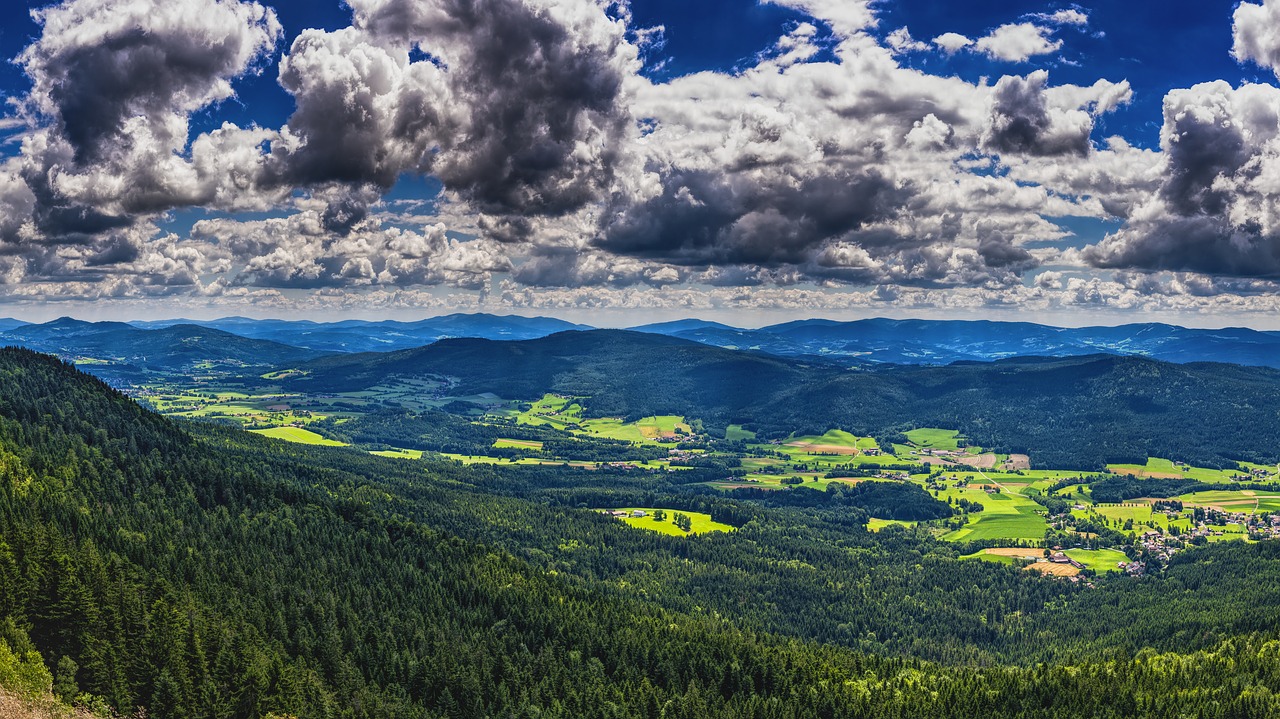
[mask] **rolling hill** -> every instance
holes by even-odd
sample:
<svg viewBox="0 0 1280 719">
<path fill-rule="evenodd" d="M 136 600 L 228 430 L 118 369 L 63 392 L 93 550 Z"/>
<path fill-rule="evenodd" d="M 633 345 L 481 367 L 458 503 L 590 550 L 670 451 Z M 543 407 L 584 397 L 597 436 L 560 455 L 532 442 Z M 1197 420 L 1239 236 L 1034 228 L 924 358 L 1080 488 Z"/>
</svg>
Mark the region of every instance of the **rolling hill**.
<svg viewBox="0 0 1280 719">
<path fill-rule="evenodd" d="M 125 323 L 111 322 L 86 322 L 65 317 L 47 323 L 25 325 L 0 333 L 0 344 L 23 347 L 85 363 L 86 368 L 101 376 L 115 378 L 136 378 L 150 372 L 191 372 L 199 366 L 266 367 L 316 358 L 324 353 L 267 340 L 248 338 L 216 329 L 188 324 L 177 324 L 155 329 L 141 329 Z"/>
<path fill-rule="evenodd" d="M 718 348 L 667 336 L 614 330 L 560 333 L 536 340 L 508 342 L 468 339 L 445 340 L 423 348 L 383 354 L 334 355 L 300 365 L 305 374 L 286 381 L 287 388 L 303 391 L 357 391 L 400 376 L 445 376 L 456 380 L 455 394 L 490 392 L 506 398 L 532 400 L 547 392 L 588 396 L 584 404 L 587 415 L 635 418 L 659 414 L 679 414 L 702 419 L 710 425 L 745 424 L 767 438 L 839 428 L 883 438 L 912 427 L 936 426 L 959 429 L 979 445 L 1007 452 L 1030 452 L 1040 465 L 1098 470 L 1107 462 L 1144 461 L 1147 456 L 1173 457 L 1205 466 L 1228 466 L 1239 460 L 1276 462 L 1280 439 L 1280 370 L 1205 363 L 1175 364 L 1142 357 L 1095 355 L 1061 358 L 1016 358 L 987 363 L 962 362 L 946 366 L 895 365 L 847 371 L 824 363 Z"/>
<path fill-rule="evenodd" d="M 1196 329 L 1153 323 L 1103 327 L 1065 328 L 1018 322 L 931 320 L 897 320 L 881 318 L 855 321 L 803 320 L 754 329 L 739 329 L 713 323 L 672 323 L 642 327 L 637 330 L 669 335 L 722 347 L 755 350 L 783 356 L 823 357 L 845 363 L 944 364 L 962 360 L 983 361 L 1030 356 L 1079 356 L 1102 353 L 1129 356 L 1143 356 L 1174 362 L 1214 361 L 1257 366 L 1280 367 L 1280 333 L 1259 331 L 1245 328 Z"/>
<path fill-rule="evenodd" d="M 541 317 L 501 316 L 480 313 L 476 314 L 453 314 L 411 322 L 351 320 L 333 322 L 295 321 L 233 317 L 211 320 L 193 321 L 185 320 L 138 322 L 130 323 L 140 328 L 153 329 L 186 323 L 208 327 L 250 338 L 267 340 L 324 353 L 340 352 L 390 351 L 421 346 L 444 338 L 457 337 L 478 337 L 492 339 L 532 339 L 561 331 L 588 328 L 557 319 Z"/>
</svg>

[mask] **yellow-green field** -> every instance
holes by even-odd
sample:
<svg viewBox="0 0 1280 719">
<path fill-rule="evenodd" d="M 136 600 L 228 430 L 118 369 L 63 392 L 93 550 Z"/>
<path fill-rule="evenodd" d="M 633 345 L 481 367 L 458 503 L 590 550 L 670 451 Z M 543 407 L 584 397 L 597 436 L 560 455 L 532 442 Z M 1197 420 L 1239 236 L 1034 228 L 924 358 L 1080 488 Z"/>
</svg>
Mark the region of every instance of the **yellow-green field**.
<svg viewBox="0 0 1280 719">
<path fill-rule="evenodd" d="M 494 448 L 515 448 L 539 450 L 543 449 L 543 443 L 539 441 L 527 440 L 517 440 L 500 438 L 495 441 Z"/>
<path fill-rule="evenodd" d="M 442 456 L 467 464 L 493 464 L 516 465 L 549 465 L 558 466 L 567 465 L 573 467 L 596 469 L 599 465 L 594 462 L 571 461 L 531 458 L 510 459 L 485 455 L 465 455 L 449 453 L 441 453 Z"/>
<path fill-rule="evenodd" d="M 909 431 L 905 433 L 909 440 L 916 446 L 942 450 L 959 450 L 958 440 L 959 432 L 955 430 L 949 430 L 934 428 L 922 428 Z"/>
<path fill-rule="evenodd" d="M 1067 549 L 1064 553 L 1097 573 L 1114 572 L 1119 572 L 1118 563 L 1129 561 L 1127 556 L 1122 552 L 1110 549 L 1098 549 L 1094 550 L 1078 549 Z"/>
<path fill-rule="evenodd" d="M 404 449 L 396 449 L 392 450 L 374 450 L 369 453 L 384 457 L 409 459 L 413 460 L 420 459 L 424 453 L 420 450 Z"/>
<path fill-rule="evenodd" d="M 606 418 L 583 420 L 581 424 L 581 432 L 598 437 L 632 442 L 640 444 L 651 444 L 662 438 L 674 438 L 679 436 L 677 429 L 686 434 L 693 432 L 691 428 L 684 420 L 683 416 L 647 416 L 635 422 L 625 423 L 621 419 Z"/>
<path fill-rule="evenodd" d="M 303 444 L 327 446 L 347 446 L 345 443 L 323 437 L 316 433 L 305 429 L 294 427 L 277 427 L 268 429 L 248 430 L 254 433 L 264 436 L 291 442 Z"/>
<path fill-rule="evenodd" d="M 629 423 L 617 418 L 583 419 L 582 408 L 574 398 L 548 394 L 517 415 L 518 423 L 536 426 L 546 425 L 557 429 L 604 438 L 626 441 L 642 444 L 654 444 L 661 438 L 676 438 L 680 432 L 691 433 L 692 429 L 683 416 L 651 416 Z"/>
<path fill-rule="evenodd" d="M 653 517 L 654 508 L 625 508 L 621 510 L 629 514 L 638 509 L 643 509 L 647 516 L 643 517 L 626 517 L 622 520 L 630 526 L 675 536 L 685 536 L 707 532 L 720 531 L 728 532 L 736 530 L 730 525 L 713 521 L 709 514 L 682 510 L 677 510 L 662 508 L 666 513 L 666 520 L 662 522 L 655 521 Z M 688 534 L 673 524 L 673 517 L 676 512 L 689 516 L 691 520 L 691 530 Z"/>
<path fill-rule="evenodd" d="M 942 539 L 948 541 L 969 541 L 991 539 L 1031 540 L 1036 541 L 1042 540 L 1048 527 L 1043 508 L 1026 497 L 1012 493 L 988 494 L 981 489 L 970 488 L 964 489 L 949 487 L 938 497 L 943 501 L 948 501 L 952 498 L 964 498 L 983 505 L 983 512 L 969 514 L 967 523 L 961 528 L 942 535 Z"/>
<path fill-rule="evenodd" d="M 869 518 L 867 525 L 867 529 L 873 532 L 877 532 L 889 526 L 914 527 L 917 523 L 913 521 L 873 518 Z"/>
<path fill-rule="evenodd" d="M 1280 511 L 1280 492 L 1257 491 L 1253 490 L 1227 491 L 1216 490 L 1182 495 L 1177 498 L 1189 507 L 1197 506 L 1214 508 L 1228 512 L 1238 512 L 1249 514 Z"/>
<path fill-rule="evenodd" d="M 1109 471 L 1118 475 L 1130 475 L 1142 478 L 1181 478 L 1213 483 L 1218 483 L 1249 478 L 1247 474 L 1234 470 L 1221 470 L 1209 468 L 1195 467 L 1161 458 L 1150 457 L 1145 465 L 1127 464 L 1111 464 L 1106 466 Z"/>
<path fill-rule="evenodd" d="M 978 560 L 1015 566 L 1022 565 L 1034 560 L 1043 566 L 1044 550 L 1040 548 L 994 548 L 981 550 L 972 554 L 960 557 L 961 560 Z M 1119 572 L 1118 562 L 1128 562 L 1128 557 L 1119 551 L 1108 549 L 1089 550 L 1085 549 L 1069 549 L 1063 553 L 1097 573 Z"/>
</svg>

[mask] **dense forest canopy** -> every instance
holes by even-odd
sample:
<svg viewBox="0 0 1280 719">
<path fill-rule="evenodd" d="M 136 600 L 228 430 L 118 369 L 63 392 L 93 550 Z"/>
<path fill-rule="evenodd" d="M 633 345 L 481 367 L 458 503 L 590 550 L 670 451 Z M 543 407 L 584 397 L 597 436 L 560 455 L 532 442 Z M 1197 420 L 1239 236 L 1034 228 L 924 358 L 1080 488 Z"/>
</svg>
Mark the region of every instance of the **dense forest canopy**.
<svg viewBox="0 0 1280 719">
<path fill-rule="evenodd" d="M 682 414 L 721 428 L 735 422 L 757 430 L 762 438 L 822 432 L 837 427 L 874 437 L 909 427 L 944 427 L 959 430 L 979 445 L 1001 452 L 1029 452 L 1037 466 L 1089 470 L 1101 469 L 1108 462 L 1144 462 L 1148 456 L 1170 457 L 1207 467 L 1227 467 L 1241 460 L 1276 463 L 1280 436 L 1280 370 L 1217 364 L 1174 364 L 1142 358 L 1099 355 L 1058 359 L 1026 358 L 935 367 L 907 366 L 843 369 L 829 365 L 711 347 L 674 338 L 622 331 L 565 332 L 519 343 L 472 339 L 445 340 L 423 348 L 390 353 L 334 356 L 301 365 L 306 373 L 285 380 L 288 388 L 312 392 L 363 389 L 398 376 L 445 376 L 458 379 L 457 394 L 489 392 L 513 399 L 535 399 L 547 391 L 582 396 L 586 415 L 634 418 L 657 414 Z"/>
<path fill-rule="evenodd" d="M 1275 628 L 1280 620 L 1280 549 L 1271 544 L 1215 546 L 1182 555 L 1163 576 L 1141 581 L 1103 580 L 1092 590 L 988 563 L 955 561 L 962 550 L 906 530 L 866 533 L 860 508 L 844 503 L 794 509 L 720 497 L 638 473 L 406 462 L 349 450 L 285 445 L 222 427 L 173 424 L 54 359 L 7 349 L 0 356 L 0 638 L 11 654 L 38 651 L 62 697 L 160 717 L 262 717 L 273 711 L 303 717 L 616 716 L 1164 716 L 1176 710 L 1206 716 L 1265 716 L 1280 710 Z M 638 532 L 589 510 L 602 501 L 708 512 L 740 528 L 734 532 L 685 539 Z M 1121 699 L 1100 708 L 1103 694 Z"/>
</svg>

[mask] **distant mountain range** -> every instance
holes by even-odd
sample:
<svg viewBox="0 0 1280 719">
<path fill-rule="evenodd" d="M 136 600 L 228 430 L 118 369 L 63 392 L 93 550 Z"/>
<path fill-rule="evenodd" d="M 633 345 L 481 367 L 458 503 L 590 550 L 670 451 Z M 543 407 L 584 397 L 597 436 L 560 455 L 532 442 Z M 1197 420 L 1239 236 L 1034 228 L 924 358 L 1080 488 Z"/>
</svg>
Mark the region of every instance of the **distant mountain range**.
<svg viewBox="0 0 1280 719">
<path fill-rule="evenodd" d="M 157 329 L 179 324 L 196 324 L 255 339 L 263 339 L 326 353 L 339 353 L 398 350 L 418 347 L 449 337 L 474 337 L 505 340 L 533 339 L 561 331 L 593 328 L 552 318 L 538 317 L 502 316 L 482 314 L 453 314 L 411 322 L 351 320 L 332 322 L 294 321 L 232 317 L 213 320 L 136 321 L 129 324 L 142 329 Z"/>
<path fill-rule="evenodd" d="M 1240 328 L 1216 329 L 1193 329 L 1158 323 L 1131 324 L 1114 327 L 1061 328 L 1029 323 L 981 321 L 869 319 L 849 322 L 806 320 L 775 325 L 754 330 L 734 328 L 711 322 L 686 321 L 635 328 L 641 331 L 654 332 L 726 348 L 753 350 L 781 356 L 812 356 L 844 361 L 901 364 L 947 364 L 958 361 L 983 361 L 1032 356 L 1064 357 L 1103 354 L 1142 356 L 1173 362 L 1213 361 L 1255 366 L 1280 367 L 1280 333 Z"/>
<path fill-rule="evenodd" d="M 86 322 L 65 317 L 47 323 L 21 325 L 0 333 L 0 345 L 20 346 L 59 356 L 79 364 L 96 375 L 115 382 L 141 381 L 151 372 L 177 372 L 194 373 L 218 368 L 237 369 L 249 366 L 268 367 L 313 359 L 325 353 L 267 340 L 250 338 L 213 328 L 187 324 L 176 324 L 155 329 L 142 329 L 126 323 L 112 322 Z"/>
<path fill-rule="evenodd" d="M 1280 333 L 1240 328 L 1206 330 L 1151 323 L 1104 327 L 1062 328 L 1030 323 L 980 321 L 867 319 L 855 321 L 801 320 L 751 330 L 693 318 L 634 327 L 634 331 L 685 339 L 712 346 L 821 361 L 846 367 L 880 364 L 943 365 L 959 361 L 986 361 L 1029 356 L 1067 357 L 1100 354 L 1142 356 L 1178 363 L 1209 361 L 1280 368 Z M 117 373 L 126 365 L 144 371 L 182 371 L 202 362 L 240 363 L 253 366 L 277 366 L 329 354 L 396 351 L 421 347 L 450 337 L 507 340 L 535 339 L 561 332 L 594 328 L 553 318 L 464 314 L 454 314 L 411 322 L 352 320 L 332 322 L 296 321 L 231 317 L 213 320 L 178 320 L 122 322 L 86 322 L 65 317 L 41 325 L 0 318 L 0 344 L 23 346 L 73 359 L 111 362 Z M 101 376 L 106 371 L 85 366 Z"/>
<path fill-rule="evenodd" d="M 508 399 L 532 400 L 551 392 L 580 397 L 585 416 L 635 419 L 660 413 L 699 418 L 715 429 L 741 423 L 765 439 L 798 434 L 819 434 L 836 426 L 858 434 L 885 432 L 885 428 L 954 427 L 979 445 L 1005 453 L 1033 451 L 1043 466 L 1094 470 L 1109 462 L 1145 462 L 1147 457 L 1184 457 L 1200 466 L 1231 466 L 1237 460 L 1273 462 L 1270 447 L 1280 446 L 1280 428 L 1273 420 L 1280 408 L 1280 370 L 1206 363 L 1172 364 L 1145 358 L 1101 354 L 1059 358 L 1015 358 L 989 362 L 962 362 L 944 366 L 881 365 L 849 370 L 828 362 L 723 349 L 673 337 L 623 330 L 558 333 L 534 340 L 501 342 L 467 338 L 444 340 L 429 346 L 396 352 L 331 355 L 292 367 L 301 371 L 280 381 L 286 390 L 307 393 L 357 392 L 405 378 L 450 376 L 455 396 L 489 393 Z M 881 444 L 906 440 L 880 434 Z"/>
</svg>

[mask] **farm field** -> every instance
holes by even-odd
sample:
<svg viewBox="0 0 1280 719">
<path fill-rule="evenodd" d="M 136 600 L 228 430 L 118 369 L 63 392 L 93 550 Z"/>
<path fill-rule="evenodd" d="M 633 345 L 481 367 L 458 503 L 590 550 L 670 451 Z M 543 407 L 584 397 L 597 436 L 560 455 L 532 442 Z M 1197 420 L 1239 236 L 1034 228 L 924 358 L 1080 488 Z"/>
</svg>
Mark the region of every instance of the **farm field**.
<svg viewBox="0 0 1280 719">
<path fill-rule="evenodd" d="M 978 560 L 1015 566 L 1034 560 L 1034 564 L 1025 568 L 1056 576 L 1073 576 L 1079 572 L 1070 565 L 1059 565 L 1045 561 L 1044 549 L 1032 547 L 1018 547 L 1016 548 L 988 548 L 959 558 L 963 560 Z M 1109 549 L 1067 549 L 1064 554 L 1097 573 L 1119 572 L 1118 563 L 1130 561 L 1123 552 Z"/>
<path fill-rule="evenodd" d="M 1155 527 L 1167 531 L 1175 527 L 1180 530 L 1190 529 L 1192 524 L 1189 512 L 1185 511 L 1177 518 L 1170 518 L 1166 512 L 1156 512 L 1148 500 L 1134 500 L 1120 504 L 1089 505 L 1085 510 L 1071 510 L 1074 516 L 1082 518 L 1100 518 L 1110 527 L 1119 531 L 1134 531 L 1141 534 L 1143 530 Z M 1124 529 L 1124 524 L 1130 520 L 1133 524 L 1131 530 Z"/>
<path fill-rule="evenodd" d="M 837 429 L 818 435 L 793 436 L 778 444 L 755 445 L 753 450 L 783 453 L 793 463 L 805 465 L 824 472 L 835 466 L 872 464 L 876 465 L 914 463 L 914 460 L 876 454 L 866 454 L 863 450 L 877 450 L 878 446 L 873 438 L 857 436 L 851 433 Z"/>
<path fill-rule="evenodd" d="M 918 447 L 953 451 L 959 449 L 958 439 L 959 431 L 933 428 L 921 428 L 909 431 L 905 433 L 909 440 Z"/>
<path fill-rule="evenodd" d="M 543 448 L 543 442 L 528 440 L 518 440 L 501 438 L 496 440 L 493 446 L 495 448 L 516 448 L 540 450 Z"/>
<path fill-rule="evenodd" d="M 961 556 L 960 559 L 966 561 L 978 560 L 1014 566 L 1021 561 L 1038 560 L 1043 558 L 1043 550 L 1035 547 L 1018 547 L 1014 548 L 991 548 L 983 549 L 971 554 Z"/>
<path fill-rule="evenodd" d="M 1212 483 L 1221 483 L 1235 480 L 1248 479 L 1248 475 L 1234 470 L 1221 470 L 1209 468 L 1193 467 L 1166 459 L 1150 457 L 1145 465 L 1127 464 L 1110 464 L 1106 467 L 1111 473 L 1121 475 L 1130 475 L 1141 478 L 1180 478 Z"/>
<path fill-rule="evenodd" d="M 889 526 L 913 527 L 917 525 L 915 521 L 872 518 L 868 521 L 867 527 L 868 531 L 877 532 Z"/>
<path fill-rule="evenodd" d="M 1097 573 L 1112 572 L 1119 572 L 1118 563 L 1129 561 L 1127 556 L 1122 552 L 1110 549 L 1098 549 L 1094 550 L 1080 549 L 1066 549 L 1064 553 Z"/>
<path fill-rule="evenodd" d="M 557 460 L 530 458 L 522 458 L 516 459 L 490 456 L 486 455 L 466 455 L 450 453 L 440 453 L 441 456 L 467 464 L 539 465 L 550 465 L 557 466 L 566 465 L 574 467 L 594 469 L 598 468 L 598 464 L 594 462 Z"/>
<path fill-rule="evenodd" d="M 369 453 L 383 457 L 409 459 L 413 460 L 420 459 L 424 453 L 420 450 L 406 449 L 401 449 L 397 448 L 392 450 L 373 450 Z"/>
<path fill-rule="evenodd" d="M 631 423 L 626 423 L 619 419 L 603 418 L 585 420 L 581 422 L 581 432 L 598 437 L 633 442 L 639 444 L 655 444 L 661 438 L 674 439 L 683 434 L 692 434 L 692 429 L 682 416 L 667 415 L 646 417 Z"/>
<path fill-rule="evenodd" d="M 248 431 L 264 436 L 291 442 L 303 444 L 327 446 L 347 446 L 345 443 L 326 438 L 312 431 L 296 427 L 278 427 L 274 428 L 250 430 Z"/>
<path fill-rule="evenodd" d="M 565 430 L 577 427 L 581 420 L 581 406 L 572 398 L 552 394 L 548 394 L 532 404 L 528 410 L 521 411 L 517 416 L 517 423 L 537 426 L 548 425 L 557 429 Z"/>
<path fill-rule="evenodd" d="M 1044 509 L 1026 497 L 1010 493 L 988 494 L 980 489 L 959 489 L 952 487 L 943 492 L 939 497 L 945 501 L 955 498 L 963 498 L 983 505 L 983 512 L 969 514 L 967 523 L 959 529 L 945 533 L 940 537 L 946 541 L 967 541 L 1001 539 L 1038 541 L 1043 539 L 1048 524 L 1044 516 Z"/>
<path fill-rule="evenodd" d="M 672 439 L 684 434 L 692 433 L 692 428 L 682 416 L 671 415 L 646 417 L 631 423 L 615 418 L 601 418 L 585 419 L 581 416 L 582 408 L 574 398 L 548 394 L 517 415 L 517 423 L 535 426 L 548 426 L 561 430 L 603 438 L 634 442 L 640 444 L 656 444 L 660 438 Z"/>
<path fill-rule="evenodd" d="M 628 514 L 639 509 L 643 509 L 647 515 L 643 517 L 635 517 L 627 516 L 621 520 L 630 526 L 673 536 L 686 536 L 709 532 L 731 532 L 736 530 L 733 526 L 713 521 L 709 514 L 690 511 L 661 508 L 666 514 L 666 521 L 659 522 L 654 519 L 653 514 L 655 508 L 623 508 Z M 689 516 L 691 520 L 691 531 L 687 533 L 682 530 L 673 523 L 673 517 L 676 512 Z"/>
<path fill-rule="evenodd" d="M 1280 492 L 1272 492 L 1248 490 L 1232 491 L 1216 490 L 1186 494 L 1179 497 L 1186 507 L 1210 507 L 1224 511 L 1250 514 L 1280 511 Z"/>
<path fill-rule="evenodd" d="M 730 441 L 751 441 L 756 439 L 756 433 L 743 429 L 741 425 L 729 425 L 726 429 L 725 438 Z"/>
</svg>

